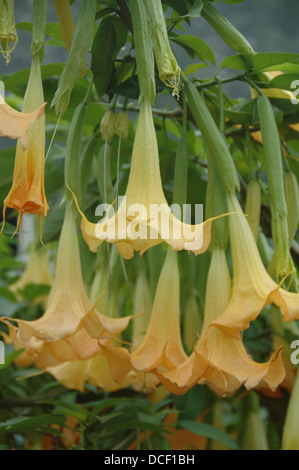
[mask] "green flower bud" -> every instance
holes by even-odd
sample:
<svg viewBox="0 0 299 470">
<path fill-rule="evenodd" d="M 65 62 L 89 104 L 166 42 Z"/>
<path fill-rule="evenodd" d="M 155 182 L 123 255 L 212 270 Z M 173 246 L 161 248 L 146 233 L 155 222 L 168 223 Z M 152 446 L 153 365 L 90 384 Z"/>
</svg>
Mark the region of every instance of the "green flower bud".
<svg viewBox="0 0 299 470">
<path fill-rule="evenodd" d="M 106 111 L 101 121 L 100 126 L 100 130 L 103 140 L 105 140 L 109 141 L 115 133 L 116 128 L 117 116 L 114 110 L 111 109 Z"/>
<path fill-rule="evenodd" d="M 127 112 L 123 110 L 118 113 L 115 124 L 115 129 L 114 133 L 123 139 L 128 139 L 129 131 L 129 118 Z"/>
</svg>

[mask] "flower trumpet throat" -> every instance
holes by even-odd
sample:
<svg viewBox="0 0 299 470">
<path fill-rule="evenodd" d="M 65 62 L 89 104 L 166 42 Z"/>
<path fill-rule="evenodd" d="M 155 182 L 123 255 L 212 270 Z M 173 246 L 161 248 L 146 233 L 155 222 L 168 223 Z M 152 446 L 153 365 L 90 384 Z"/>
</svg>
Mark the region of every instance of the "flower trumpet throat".
<svg viewBox="0 0 299 470">
<path fill-rule="evenodd" d="M 177 251 L 186 249 L 198 254 L 207 250 L 210 241 L 211 223 L 216 218 L 212 218 L 202 223 L 191 225 L 182 222 L 174 216 L 166 200 L 163 191 L 159 163 L 158 147 L 150 103 L 144 99 L 141 103 L 139 120 L 137 126 L 132 155 L 131 166 L 128 184 L 125 196 L 116 213 L 114 213 L 114 207 L 110 206 L 104 219 L 96 224 L 89 222 L 78 206 L 81 217 L 81 228 L 84 239 L 91 251 L 97 251 L 99 245 L 104 241 L 117 244 L 118 251 L 126 259 L 132 258 L 135 250 L 143 253 L 151 247 L 164 241 Z M 224 217 L 224 213 L 217 217 Z"/>
<path fill-rule="evenodd" d="M 46 216 L 49 208 L 46 198 L 44 186 L 45 137 L 45 116 L 43 115 L 29 126 L 27 133 L 28 137 L 28 146 L 24 152 L 22 148 L 21 141 L 17 143 L 16 153 L 12 187 L 4 201 L 3 208 L 3 218 L 5 221 L 5 213 L 7 208 L 16 209 L 19 213 L 18 224 L 21 220 L 24 213 L 38 214 L 41 221 L 42 215 Z M 29 80 L 23 103 L 23 112 L 29 113 L 38 108 L 42 109 L 44 101 L 41 72 L 39 58 L 35 57 L 32 61 Z"/>
</svg>

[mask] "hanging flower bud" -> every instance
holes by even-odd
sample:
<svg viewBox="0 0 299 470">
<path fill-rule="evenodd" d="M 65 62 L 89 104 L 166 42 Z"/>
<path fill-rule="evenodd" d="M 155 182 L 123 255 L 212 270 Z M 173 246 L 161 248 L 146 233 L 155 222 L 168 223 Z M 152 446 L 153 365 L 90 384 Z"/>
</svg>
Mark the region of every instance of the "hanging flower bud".
<svg viewBox="0 0 299 470">
<path fill-rule="evenodd" d="M 247 188 L 246 199 L 246 205 L 245 212 L 248 217 L 248 222 L 253 233 L 255 240 L 257 241 L 259 229 L 261 208 L 261 187 L 259 183 L 255 180 L 251 180 L 248 184 Z"/>
<path fill-rule="evenodd" d="M 115 124 L 115 134 L 122 138 L 123 139 L 128 139 L 129 131 L 129 119 L 128 115 L 126 111 L 122 110 L 117 116 Z"/>
<path fill-rule="evenodd" d="M 111 109 L 106 111 L 101 121 L 100 125 L 100 129 L 101 135 L 103 139 L 109 141 L 115 133 L 116 128 L 117 116 L 114 110 L 112 109 Z"/>
<path fill-rule="evenodd" d="M 284 175 L 284 191 L 286 200 L 288 215 L 287 213 L 287 217 L 289 240 L 289 246 L 291 246 L 292 242 L 295 237 L 298 227 L 299 223 L 299 185 L 296 176 L 293 172 L 289 171 Z"/>
<path fill-rule="evenodd" d="M 5 59 L 7 64 L 10 62 L 10 54 L 15 48 L 18 42 L 18 39 L 15 26 L 14 9 L 14 0 L 0 0 L 0 50 L 2 54 Z"/>
<path fill-rule="evenodd" d="M 244 450 L 269 450 L 265 425 L 263 421 L 261 416 L 261 412 L 257 395 L 252 391 L 245 400 L 248 406 L 246 410 L 246 414 L 244 426 L 244 430 L 245 430 L 243 439 L 242 448 Z"/>
</svg>

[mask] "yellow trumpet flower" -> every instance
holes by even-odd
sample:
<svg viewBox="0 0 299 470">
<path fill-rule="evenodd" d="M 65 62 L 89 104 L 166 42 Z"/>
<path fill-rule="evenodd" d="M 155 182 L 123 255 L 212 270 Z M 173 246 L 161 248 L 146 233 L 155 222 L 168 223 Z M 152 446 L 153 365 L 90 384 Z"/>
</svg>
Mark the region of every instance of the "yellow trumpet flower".
<svg viewBox="0 0 299 470">
<path fill-rule="evenodd" d="M 109 318 L 96 311 L 86 294 L 82 277 L 79 248 L 75 220 L 75 214 L 73 208 L 69 207 L 66 212 L 65 218 L 59 242 L 55 278 L 52 290 L 46 311 L 40 319 L 33 321 L 28 321 L 17 319 L 2 318 L 6 323 L 12 321 L 17 323 L 19 332 L 19 339 L 25 342 L 29 341 L 32 337 L 46 341 L 48 345 L 52 346 L 52 355 L 54 348 L 56 355 L 61 355 L 61 359 L 67 360 L 67 352 L 70 348 L 79 359 L 95 354 L 98 350 L 94 345 L 98 343 L 91 339 L 84 328 L 85 315 L 91 315 L 88 326 L 92 321 L 98 338 L 110 337 L 118 334 L 126 328 L 131 317 L 127 317 L 115 319 Z M 93 353 L 87 353 L 89 343 Z"/>
<path fill-rule="evenodd" d="M 158 375 L 164 385 L 170 392 L 180 394 L 184 393 L 196 383 L 205 383 L 218 394 L 223 396 L 233 393 L 243 384 L 248 389 L 255 387 L 259 384 L 275 389 L 284 379 L 285 372 L 279 348 L 266 363 L 258 363 L 251 359 L 241 341 L 230 336 L 220 330 L 209 327 L 225 309 L 229 303 L 231 292 L 231 284 L 224 248 L 214 247 L 208 276 L 203 330 L 201 336 L 196 343 L 193 352 L 189 358 L 176 369 Z"/>
<path fill-rule="evenodd" d="M 150 103 L 144 99 L 141 103 L 140 114 L 134 142 L 130 174 L 126 194 L 117 211 L 111 218 L 108 214 L 115 212 L 112 206 L 108 209 L 107 216 L 104 220 L 96 224 L 89 222 L 78 206 L 77 207 L 81 215 L 81 228 L 84 239 L 91 251 L 97 251 L 99 245 L 104 241 L 117 244 L 118 252 L 126 259 L 132 258 L 135 250 L 142 254 L 151 247 L 165 241 L 176 251 L 187 249 L 197 254 L 205 252 L 209 244 L 212 218 L 201 224 L 191 225 L 182 222 L 173 215 L 163 193 L 159 164 L 158 147 Z"/>
<path fill-rule="evenodd" d="M 12 188 L 4 201 L 3 210 L 3 220 L 5 220 L 5 214 L 7 207 L 15 209 L 19 212 L 19 217 L 18 224 L 21 220 L 24 213 L 38 214 L 41 221 L 42 215 L 46 216 L 49 208 L 46 199 L 44 187 L 45 136 L 45 116 L 41 116 L 39 119 L 32 123 L 28 130 L 28 146 L 23 153 L 21 142 L 17 143 L 13 181 Z M 38 57 L 34 57 L 32 61 L 29 80 L 23 103 L 23 112 L 30 112 L 34 109 L 40 107 L 41 112 L 36 112 L 35 117 L 42 113 L 44 100 L 40 64 Z"/>
<path fill-rule="evenodd" d="M 276 284 L 266 271 L 259 254 L 257 246 L 246 218 L 242 215 L 235 214 L 233 217 L 229 217 L 230 235 L 233 264 L 233 290 L 231 299 L 225 311 L 211 324 L 223 330 L 236 338 L 241 339 L 240 331 L 247 329 L 251 321 L 255 320 L 262 310 L 269 304 L 274 303 L 279 307 L 284 317 L 284 321 L 291 321 L 299 318 L 299 294 L 286 291 Z M 241 208 L 235 194 L 231 194 L 227 199 L 228 207 L 229 211 L 237 212 L 241 213 Z"/>
<path fill-rule="evenodd" d="M 44 109 L 47 103 L 44 103 L 38 107 L 38 108 L 31 112 L 26 113 L 17 111 L 6 103 L 0 94 L 0 137 L 8 137 L 12 139 L 19 139 L 22 146 L 23 151 L 25 151 L 28 145 L 28 141 L 27 132 L 29 125 L 39 118 L 44 114 Z"/>
<path fill-rule="evenodd" d="M 139 371 L 149 372 L 155 369 L 163 370 L 169 370 L 177 367 L 187 359 L 181 342 L 180 321 L 180 287 L 179 274 L 177 262 L 177 254 L 169 248 L 167 254 L 165 262 L 161 272 L 157 287 L 150 320 L 147 329 L 146 333 L 139 347 L 133 352 L 131 361 L 134 368 Z"/>
</svg>

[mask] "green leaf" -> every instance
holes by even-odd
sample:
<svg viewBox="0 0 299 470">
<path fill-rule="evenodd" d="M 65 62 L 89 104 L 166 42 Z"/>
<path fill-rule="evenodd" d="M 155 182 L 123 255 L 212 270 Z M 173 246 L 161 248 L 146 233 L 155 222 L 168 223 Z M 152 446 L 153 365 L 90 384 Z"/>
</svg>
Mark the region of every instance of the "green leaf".
<svg viewBox="0 0 299 470">
<path fill-rule="evenodd" d="M 63 206 L 52 208 L 44 222 L 43 229 L 43 242 L 46 244 L 53 240 L 57 240 L 59 236 L 62 226 L 64 218 L 65 210 L 65 204 Z"/>
<path fill-rule="evenodd" d="M 63 39 L 62 38 L 61 30 L 58 23 L 47 23 L 46 30 L 46 35 L 59 39 Z M 32 23 L 30 22 L 21 22 L 16 24 L 16 28 L 19 29 L 27 31 L 32 31 Z"/>
<path fill-rule="evenodd" d="M 207 67 L 207 64 L 203 63 L 190 63 L 186 68 L 184 72 L 184 75 L 188 76 L 195 73 L 201 68 Z"/>
<path fill-rule="evenodd" d="M 193 58 L 196 56 L 205 62 L 206 60 L 210 62 L 215 65 L 216 63 L 214 54 L 211 48 L 201 39 L 197 37 L 190 35 L 185 35 L 183 36 L 171 37 L 172 41 L 182 46 L 191 57 Z"/>
<path fill-rule="evenodd" d="M 292 73 L 287 74 L 286 72 L 286 74 L 282 74 L 272 79 L 270 83 L 272 88 L 278 88 L 287 90 L 294 91 L 294 87 L 291 86 L 294 81 L 298 81 L 299 77 L 298 74 Z M 298 86 L 295 87 L 298 88 Z"/>
<path fill-rule="evenodd" d="M 184 16 L 188 14 L 188 9 L 185 0 L 163 0 L 163 4 L 164 3 L 168 5 L 176 11 L 180 16 Z"/>
<path fill-rule="evenodd" d="M 110 16 L 103 19 L 100 24 L 93 42 L 92 49 L 92 62 L 91 66 L 94 77 L 95 86 L 99 99 L 100 99 L 107 90 L 110 81 L 114 70 L 114 62 L 116 50 L 117 37 L 113 21 L 113 17 Z"/>
<path fill-rule="evenodd" d="M 188 14 L 185 15 L 181 18 L 189 17 L 193 18 L 197 17 L 201 17 L 201 13 L 203 6 L 201 0 L 196 0 L 194 3 L 194 4 L 190 10 L 189 10 Z"/>
<path fill-rule="evenodd" d="M 26 86 L 28 81 L 30 72 L 30 68 L 28 68 L 9 76 L 2 76 L 0 79 L 4 82 L 6 90 L 13 92 L 16 87 L 22 86 Z M 55 75 L 60 76 L 64 67 L 65 63 L 51 63 L 53 64 L 42 65 L 41 68 L 42 79 L 55 76 Z"/>
<path fill-rule="evenodd" d="M 240 54 L 229 56 L 225 58 L 221 65 L 221 68 L 232 68 L 238 70 L 253 70 L 257 72 L 260 71 L 265 70 L 270 67 L 275 66 L 286 63 L 291 63 L 295 61 L 299 58 L 299 54 L 287 53 L 274 53 L 271 52 L 267 53 L 259 53 L 254 55 L 246 54 Z"/>
<path fill-rule="evenodd" d="M 110 90 L 111 93 L 115 93 L 119 95 L 127 97 L 133 99 L 138 99 L 140 94 L 139 86 L 138 77 L 139 76 L 135 75 L 126 80 L 117 87 Z M 156 90 L 157 94 L 162 92 L 163 91 L 168 89 L 168 87 L 155 75 Z"/>
<path fill-rule="evenodd" d="M 240 450 L 238 444 L 226 433 L 208 424 L 199 422 L 191 421 L 179 421 L 178 424 L 181 428 L 185 429 L 192 433 L 203 436 L 221 443 L 225 445 L 234 450 Z"/>
<path fill-rule="evenodd" d="M 27 284 L 20 292 L 22 296 L 25 300 L 29 300 L 31 301 L 41 296 L 43 296 L 48 295 L 50 290 L 50 286 L 39 284 L 40 285 L 31 284 Z"/>
<path fill-rule="evenodd" d="M 270 52 L 268 53 L 260 53 L 252 56 L 252 67 L 255 71 L 262 70 L 268 67 L 285 63 L 289 63 L 293 62 L 299 58 L 299 54 L 289 53 L 285 53 L 281 52 L 275 53 Z"/>
<path fill-rule="evenodd" d="M 32 430 L 45 432 L 48 433 L 56 432 L 58 431 L 48 425 L 52 424 L 56 424 L 63 425 L 65 422 L 65 416 L 46 415 L 42 415 L 37 417 L 17 417 L 7 420 L 6 422 L 0 423 L 0 433 L 23 432 L 32 432 Z"/>
<path fill-rule="evenodd" d="M 221 68 L 230 68 L 238 70 L 245 70 L 249 69 L 249 65 L 246 64 L 242 55 L 236 54 L 238 55 L 232 55 L 225 58 L 221 64 Z"/>
<path fill-rule="evenodd" d="M 0 296 L 4 297 L 10 301 L 11 302 L 16 302 L 16 298 L 14 294 L 8 289 L 0 286 Z"/>
</svg>

